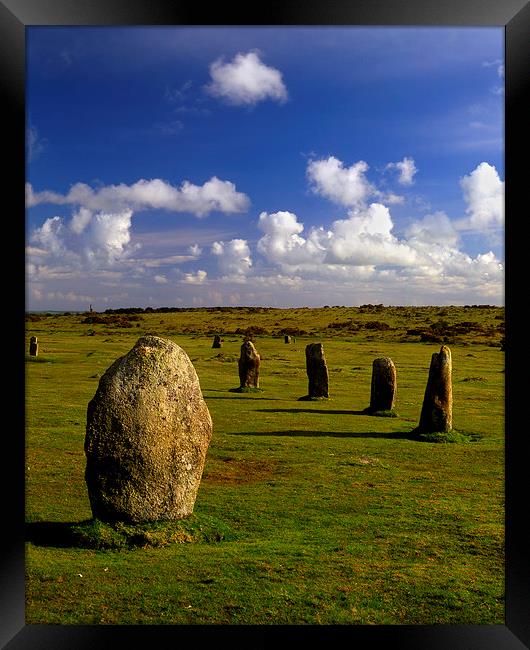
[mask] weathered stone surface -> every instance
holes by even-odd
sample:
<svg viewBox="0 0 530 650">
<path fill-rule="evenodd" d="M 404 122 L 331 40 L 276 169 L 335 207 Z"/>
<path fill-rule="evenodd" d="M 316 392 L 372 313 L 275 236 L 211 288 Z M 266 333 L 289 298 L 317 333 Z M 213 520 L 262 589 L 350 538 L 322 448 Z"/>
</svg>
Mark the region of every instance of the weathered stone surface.
<svg viewBox="0 0 530 650">
<path fill-rule="evenodd" d="M 212 344 L 212 348 L 221 348 L 222 346 L 222 341 L 220 336 L 215 334 L 214 339 Z"/>
<path fill-rule="evenodd" d="M 201 391 L 198 376 L 186 352 L 173 342 L 153 335 L 140 338 L 129 352 L 115 361 L 101 377 L 96 393 L 88 405 L 85 443 L 86 465 L 85 476 L 93 517 L 106 521 L 144 521 L 179 519 L 190 515 L 193 510 L 213 429 L 211 417 Z"/>
<path fill-rule="evenodd" d="M 245 341 L 241 346 L 240 359 L 239 357 L 238 366 L 240 382 L 240 388 L 259 388 L 259 373 L 261 358 L 254 345 L 251 341 Z"/>
<path fill-rule="evenodd" d="M 397 377 L 395 365 L 390 357 L 382 357 L 374 359 L 372 367 L 371 391 L 370 404 L 367 410 L 369 412 L 391 411 L 394 407 L 397 384 Z"/>
<path fill-rule="evenodd" d="M 36 336 L 32 336 L 30 339 L 29 350 L 29 355 L 32 356 L 38 356 L 38 340 Z"/>
<path fill-rule="evenodd" d="M 329 398 L 329 378 L 327 366 L 322 343 L 311 343 L 306 346 L 306 368 L 308 379 L 308 399 L 321 398 Z"/>
<path fill-rule="evenodd" d="M 438 353 L 432 355 L 428 378 L 419 424 L 417 428 L 418 433 L 449 432 L 452 428 L 452 362 L 451 351 L 447 346 L 443 345 Z"/>
</svg>

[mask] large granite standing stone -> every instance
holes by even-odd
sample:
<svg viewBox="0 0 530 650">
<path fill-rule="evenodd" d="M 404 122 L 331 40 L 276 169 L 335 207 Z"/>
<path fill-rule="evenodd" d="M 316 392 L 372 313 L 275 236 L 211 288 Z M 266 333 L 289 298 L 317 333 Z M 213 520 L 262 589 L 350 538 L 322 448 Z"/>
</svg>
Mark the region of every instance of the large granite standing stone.
<svg viewBox="0 0 530 650">
<path fill-rule="evenodd" d="M 30 339 L 29 350 L 29 355 L 32 356 L 38 356 L 38 340 L 36 336 L 32 336 Z"/>
<path fill-rule="evenodd" d="M 392 411 L 394 407 L 397 384 L 397 377 L 395 365 L 390 357 L 382 357 L 374 359 L 372 367 L 371 391 L 370 404 L 366 411 L 368 413 L 372 413 Z"/>
<path fill-rule="evenodd" d="M 306 368 L 308 379 L 308 395 L 298 399 L 305 400 L 327 398 L 329 397 L 329 378 L 327 366 L 322 343 L 312 343 L 307 345 L 305 350 L 306 358 Z"/>
<path fill-rule="evenodd" d="M 261 358 L 253 343 L 249 339 L 241 345 L 240 357 L 238 363 L 238 367 L 240 382 L 240 388 L 259 388 L 259 373 Z"/>
<path fill-rule="evenodd" d="M 95 395 L 88 405 L 85 444 L 86 463 L 85 478 L 93 516 L 104 521 L 126 521 L 133 522 L 180 519 L 190 515 L 193 510 L 213 429 L 211 417 L 201 391 L 198 376 L 186 352 L 173 342 L 153 335 L 140 338 L 129 352 L 115 361 L 102 376 Z"/>
<path fill-rule="evenodd" d="M 428 378 L 419 424 L 416 430 L 419 433 L 450 432 L 452 428 L 452 364 L 451 351 L 447 346 L 443 345 L 438 353 L 432 355 Z"/>
</svg>

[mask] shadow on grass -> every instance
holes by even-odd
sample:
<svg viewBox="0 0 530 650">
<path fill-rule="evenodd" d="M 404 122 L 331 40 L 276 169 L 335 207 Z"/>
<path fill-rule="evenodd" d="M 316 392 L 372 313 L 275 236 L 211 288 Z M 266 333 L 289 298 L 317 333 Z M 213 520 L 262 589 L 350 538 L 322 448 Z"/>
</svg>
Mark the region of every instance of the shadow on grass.
<svg viewBox="0 0 530 650">
<path fill-rule="evenodd" d="M 225 391 L 216 391 L 219 392 L 229 392 L 232 394 L 223 396 L 217 395 L 210 395 L 204 394 L 206 392 L 210 392 L 210 389 L 204 389 L 203 391 L 203 396 L 205 400 L 234 400 L 241 399 L 245 400 L 252 399 L 256 399 L 264 401 L 285 401 L 280 398 L 264 397 L 262 392 L 256 393 L 246 393 L 239 395 L 231 390 L 235 389 L 228 389 Z"/>
<path fill-rule="evenodd" d="M 157 548 L 171 544 L 194 543 L 214 543 L 235 538 L 235 534 L 223 521 L 207 515 L 195 513 L 187 517 L 176 520 L 165 520 L 128 523 L 120 521 L 108 522 L 93 519 L 76 522 L 29 522 L 25 524 L 25 540 L 37 546 L 63 548 L 80 548 L 102 550 L 124 550 L 141 547 Z"/>
<path fill-rule="evenodd" d="M 88 521 L 78 522 L 55 522 L 39 521 L 37 522 L 27 522 L 25 525 L 25 540 L 37 546 L 64 548 L 78 546 L 78 542 L 77 537 L 74 532 L 75 527 L 88 523 Z"/>
<path fill-rule="evenodd" d="M 350 432 L 328 431 L 292 430 L 284 431 L 241 432 L 230 432 L 226 435 L 270 436 L 281 437 L 327 437 L 350 438 L 371 438 L 404 439 L 414 441 L 418 441 L 417 437 L 411 432 Z"/>
<path fill-rule="evenodd" d="M 292 414 L 301 413 L 305 413 L 331 415 L 367 415 L 367 413 L 363 411 L 345 410 L 336 410 L 322 409 L 314 408 L 316 409 L 300 408 L 288 408 L 284 409 L 256 409 L 257 412 L 276 413 L 288 413 Z"/>
</svg>

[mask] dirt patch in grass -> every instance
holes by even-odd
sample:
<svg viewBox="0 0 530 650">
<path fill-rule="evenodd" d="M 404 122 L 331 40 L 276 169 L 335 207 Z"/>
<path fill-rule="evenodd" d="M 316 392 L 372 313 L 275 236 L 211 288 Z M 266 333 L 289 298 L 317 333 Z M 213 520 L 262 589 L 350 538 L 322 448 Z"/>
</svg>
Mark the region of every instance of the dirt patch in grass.
<svg viewBox="0 0 530 650">
<path fill-rule="evenodd" d="M 233 458 L 211 460 L 203 474 L 202 480 L 213 485 L 224 485 L 245 484 L 265 481 L 275 474 L 278 466 L 277 461 L 239 459 Z"/>
</svg>

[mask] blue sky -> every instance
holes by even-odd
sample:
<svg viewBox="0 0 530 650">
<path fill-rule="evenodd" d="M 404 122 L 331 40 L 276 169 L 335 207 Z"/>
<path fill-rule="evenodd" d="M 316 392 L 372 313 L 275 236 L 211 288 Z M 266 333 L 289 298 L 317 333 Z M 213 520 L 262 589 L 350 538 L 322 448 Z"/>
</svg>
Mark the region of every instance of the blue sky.
<svg viewBox="0 0 530 650">
<path fill-rule="evenodd" d="M 504 270 L 504 45 L 502 28 L 394 27 L 271 27 L 27 27 L 26 148 L 27 309 L 36 310 L 77 310 L 128 307 L 255 305 L 284 307 L 334 305 L 503 304 Z"/>
</svg>

